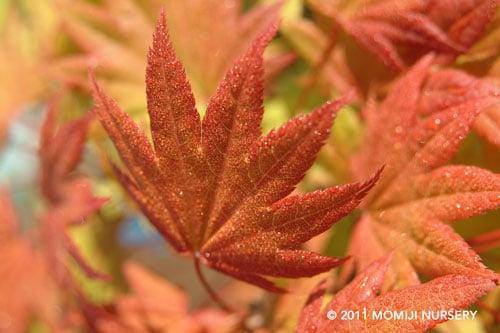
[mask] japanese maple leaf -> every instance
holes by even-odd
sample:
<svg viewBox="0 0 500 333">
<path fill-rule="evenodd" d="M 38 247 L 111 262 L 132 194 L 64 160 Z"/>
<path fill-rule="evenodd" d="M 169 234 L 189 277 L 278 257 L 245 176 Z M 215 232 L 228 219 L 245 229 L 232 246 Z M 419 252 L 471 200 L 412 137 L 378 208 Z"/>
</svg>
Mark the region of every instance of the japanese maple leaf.
<svg viewBox="0 0 500 333">
<path fill-rule="evenodd" d="M 298 249 L 301 243 L 326 230 L 337 220 L 351 211 L 373 185 L 377 176 L 365 183 L 355 183 L 318 191 L 301 196 L 297 195 L 287 196 L 314 161 L 315 156 L 327 137 L 336 111 L 344 101 L 328 103 L 311 113 L 294 119 L 265 136 L 261 135 L 259 127 L 263 113 L 263 49 L 274 34 L 278 25 L 273 26 L 255 40 L 251 46 L 227 73 L 210 101 L 203 122 L 195 107 L 195 102 L 181 64 L 175 55 L 166 30 L 165 16 L 161 14 L 149 53 L 146 76 L 148 105 L 154 149 L 141 129 L 93 81 L 97 113 L 123 160 L 127 171 L 117 170 L 120 181 L 151 222 L 178 252 L 193 255 L 198 274 L 200 262 L 234 277 L 273 291 L 282 291 L 263 276 L 289 277 L 294 278 L 314 275 L 341 264 L 342 259 L 328 257 Z"/>
<path fill-rule="evenodd" d="M 426 115 L 439 112 L 446 108 L 461 104 L 465 101 L 480 100 L 492 96 L 500 96 L 500 88 L 486 79 L 478 79 L 459 70 L 452 69 L 448 69 L 432 73 L 429 77 L 424 87 L 424 93 L 421 98 L 420 103 L 421 113 Z M 500 148 L 500 105 L 497 104 L 492 106 L 478 117 L 474 123 L 474 127 L 475 131 L 490 143 Z"/>
<path fill-rule="evenodd" d="M 387 256 L 374 262 L 358 275 L 351 283 L 335 294 L 325 307 L 321 307 L 327 290 L 325 281 L 319 284 L 311 294 L 302 312 L 297 329 L 297 333 L 347 332 L 424 332 L 441 322 L 446 321 L 446 317 L 442 316 L 436 320 L 422 316 L 422 311 L 453 311 L 465 308 L 471 305 L 480 297 L 495 287 L 495 283 L 490 279 L 481 275 L 467 274 L 454 274 L 446 275 L 420 285 L 407 287 L 378 295 L 381 290 L 385 275 L 390 266 L 391 256 Z M 410 315 L 416 310 L 416 319 L 403 319 L 381 320 L 376 318 L 373 313 L 378 311 L 393 313 L 401 313 Z M 341 320 L 342 310 L 360 312 L 360 317 L 352 320 Z M 332 312 L 338 316 L 333 320 L 327 319 L 333 317 Z"/>
<path fill-rule="evenodd" d="M 420 100 L 422 114 L 429 114 L 439 112 L 445 108 L 460 104 L 465 101 L 478 100 L 490 96 L 500 96 L 500 88 L 485 79 L 478 79 L 461 71 L 453 69 L 448 69 L 431 74 L 424 88 L 425 92 Z M 474 123 L 474 128 L 479 135 L 495 146 L 500 147 L 500 105 L 494 105 L 481 114 Z"/>
<path fill-rule="evenodd" d="M 60 126 L 55 125 L 59 107 L 57 97 L 50 104 L 46 120 L 42 126 L 39 151 L 40 165 L 41 190 L 47 202 L 45 209 L 38 218 L 39 222 L 30 232 L 21 232 L 17 215 L 6 193 L 0 191 L 0 249 L 2 256 L 0 267 L 0 274 L 2 281 L 0 288 L 0 311 L 11 319 L 7 328 L 9 332 L 26 332 L 33 318 L 40 319 L 52 332 L 61 329 L 64 317 L 68 308 L 64 302 L 69 295 L 83 297 L 75 282 L 69 268 L 68 256 L 71 256 L 88 276 L 93 277 L 107 278 L 107 275 L 97 272 L 88 264 L 68 234 L 68 227 L 81 222 L 97 210 L 106 200 L 94 197 L 90 191 L 88 180 L 82 176 L 76 176 L 74 171 L 80 160 L 86 133 L 92 117 L 86 116 Z"/>
<path fill-rule="evenodd" d="M 169 15 L 169 27 L 172 32 L 172 42 L 179 57 L 184 64 L 195 94 L 199 102 L 204 102 L 212 94 L 230 65 L 249 45 L 253 38 L 278 16 L 279 4 L 267 6 L 257 6 L 242 14 L 242 0 L 221 1 L 217 0 L 149 0 L 140 2 L 136 0 L 107 0 L 97 4 L 82 0 L 61 0 L 60 4 L 64 29 L 82 52 L 57 58 L 53 71 L 57 76 L 67 80 L 86 84 L 85 74 L 89 65 L 98 66 L 96 72 L 106 88 L 110 90 L 126 110 L 141 108 L 144 104 L 144 80 L 143 75 L 145 68 L 147 49 L 154 26 L 153 18 L 162 4 Z"/>
<path fill-rule="evenodd" d="M 417 273 L 432 277 L 450 274 L 481 273 L 488 277 L 491 273 L 481 262 L 479 257 L 468 245 L 447 223 L 474 216 L 499 207 L 500 199 L 500 175 L 474 166 L 454 165 L 445 165 L 458 149 L 461 142 L 469 132 L 473 123 L 482 110 L 499 103 L 499 95 L 493 91 L 476 90 L 477 96 L 463 99 L 427 116 L 423 116 L 418 104 L 428 99 L 423 88 L 433 57 L 427 56 L 415 65 L 392 86 L 383 102 L 379 105 L 373 100 L 368 103 L 364 111 L 366 123 L 365 141 L 360 151 L 352 162 L 354 177 L 362 177 L 370 172 L 374 165 L 385 162 L 386 166 L 383 176 L 364 202 L 362 215 L 353 232 L 349 252 L 355 256 L 358 265 L 362 268 L 389 251 L 395 249 L 395 259 L 388 275 L 387 287 L 419 284 Z M 458 96 L 448 95 L 452 101 Z"/>
<path fill-rule="evenodd" d="M 189 312 L 187 298 L 183 291 L 163 278 L 152 273 L 139 265 L 132 262 L 127 262 L 124 267 L 125 278 L 130 288 L 130 293 L 120 296 L 113 302 L 111 311 L 109 310 L 99 316 L 95 322 L 99 332 L 107 333 L 120 332 L 182 332 L 191 333 L 230 332 L 234 321 L 231 316 L 219 310 L 205 309 Z"/>
<path fill-rule="evenodd" d="M 474 71 L 478 69 L 483 72 L 486 72 L 499 63 L 498 56 L 500 52 L 500 12 L 498 8 L 494 21 L 491 23 L 483 37 L 470 48 L 467 53 L 459 57 L 457 61 L 461 66 L 465 66 L 474 70 Z"/>
<path fill-rule="evenodd" d="M 310 0 L 314 7 L 324 14 L 333 17 L 338 25 L 355 40 L 363 48 L 370 52 L 387 66 L 397 71 L 403 70 L 408 63 L 412 63 L 421 56 L 428 52 L 433 51 L 437 53 L 440 62 L 450 62 L 457 56 L 465 52 L 473 43 L 479 39 L 489 23 L 494 19 L 497 4 L 497 0 L 478 0 L 456 1 L 452 0 L 436 1 L 424 1 L 420 0 L 402 1 L 395 0 L 377 1 L 372 1 L 367 4 L 360 1 L 358 7 L 349 14 L 339 13 L 333 2 L 326 1 Z"/>
<path fill-rule="evenodd" d="M 39 152 L 40 166 L 40 186 L 48 207 L 41 218 L 44 236 L 48 238 L 47 243 L 56 262 L 66 262 L 59 257 L 64 256 L 68 253 L 75 259 L 83 270 L 91 277 L 107 277 L 93 270 L 84 258 L 70 237 L 67 228 L 75 224 L 83 223 L 85 219 L 97 211 L 108 200 L 103 198 L 97 198 L 92 194 L 89 181 L 85 177 L 76 175 L 75 170 L 80 162 L 87 132 L 93 115 L 90 113 L 78 119 L 69 122 L 61 126 L 57 126 L 57 117 L 59 110 L 59 98 L 55 97 L 51 102 L 41 132 Z"/>
<path fill-rule="evenodd" d="M 72 254 L 79 253 L 72 243 L 61 246 L 61 240 L 68 242 L 69 238 L 61 228 L 57 228 L 58 223 L 65 221 L 65 216 L 51 213 L 51 208 L 40 218 L 39 224 L 28 232 L 21 232 L 19 220 L 7 193 L 0 190 L 0 249 L 2 256 L 0 263 L 0 275 L 2 279 L 0 286 L 0 311 L 8 320 L 2 322 L 2 332 L 25 333 L 35 319 L 43 323 L 52 332 L 59 332 L 69 324 L 65 320 L 66 316 L 73 307 L 68 305 L 68 301 L 84 297 L 79 289 L 67 267 L 68 263 L 66 254 Z M 89 265 L 80 258 L 76 258 L 86 272 L 93 272 Z M 91 273 L 95 276 L 104 277 L 99 273 Z"/>
<path fill-rule="evenodd" d="M 492 107 L 487 113 L 487 115 L 482 117 L 476 122 L 475 127 L 476 132 L 491 143 L 497 147 L 500 147 L 500 107 L 497 105 L 496 107 Z M 500 58 L 493 65 L 486 78 L 492 82 L 498 87 L 500 87 Z"/>
</svg>

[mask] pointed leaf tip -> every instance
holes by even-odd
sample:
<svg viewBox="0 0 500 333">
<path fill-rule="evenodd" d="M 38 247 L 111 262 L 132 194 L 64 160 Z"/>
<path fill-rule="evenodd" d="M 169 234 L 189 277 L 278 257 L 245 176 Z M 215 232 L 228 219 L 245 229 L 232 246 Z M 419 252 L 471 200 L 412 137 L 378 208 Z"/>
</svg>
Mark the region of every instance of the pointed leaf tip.
<svg viewBox="0 0 500 333">
<path fill-rule="evenodd" d="M 256 45 L 258 49 L 258 53 L 262 54 L 263 53 L 265 48 L 275 36 L 278 30 L 280 22 L 280 19 L 275 19 L 269 24 L 267 28 L 263 30 L 256 40 Z"/>
<path fill-rule="evenodd" d="M 164 33 L 168 34 L 167 18 L 166 11 L 164 6 L 160 6 L 160 11 L 157 19 L 156 22 L 154 35 L 156 35 L 159 33 Z"/>
<path fill-rule="evenodd" d="M 88 73 L 88 78 L 90 82 L 91 86 L 90 87 L 94 96 L 94 99 L 96 95 L 100 93 L 100 87 L 98 83 L 96 78 L 95 71 L 93 68 L 89 68 Z"/>
<path fill-rule="evenodd" d="M 360 190 L 358 192 L 356 196 L 360 199 L 361 199 L 366 196 L 371 189 L 376 185 L 380 178 L 382 174 L 385 167 L 385 165 L 384 165 L 378 169 L 373 175 L 360 186 Z"/>
</svg>

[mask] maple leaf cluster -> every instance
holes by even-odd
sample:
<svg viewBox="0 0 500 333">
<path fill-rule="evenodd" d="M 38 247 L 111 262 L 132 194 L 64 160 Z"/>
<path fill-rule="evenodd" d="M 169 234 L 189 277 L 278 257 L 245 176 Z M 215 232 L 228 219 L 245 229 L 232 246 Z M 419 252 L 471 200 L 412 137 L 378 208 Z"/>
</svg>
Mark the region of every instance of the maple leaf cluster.
<svg viewBox="0 0 500 333">
<path fill-rule="evenodd" d="M 66 326 L 65 319 L 71 308 L 67 303 L 80 298 L 81 292 L 71 272 L 71 261 L 75 262 L 81 271 L 91 278 L 107 279 L 108 275 L 95 270 L 78 248 L 70 234 L 71 227 L 83 223 L 87 217 L 95 213 L 107 200 L 93 195 L 87 178 L 74 172 L 82 156 L 84 144 L 91 118 L 90 114 L 60 126 L 57 125 L 57 117 L 60 110 L 59 97 L 55 97 L 50 103 L 40 134 L 39 158 L 40 162 L 39 175 L 41 201 L 45 202 L 43 211 L 34 217 L 40 221 L 32 230 L 24 231 L 9 194 L 3 190 L 0 195 L 0 219 L 2 223 L 0 234 L 4 258 L 0 267 L 2 274 L 2 284 L 0 310 L 5 317 L 9 332 L 26 332 L 29 328 L 30 318 L 34 316 L 38 318 L 51 330 L 56 331 Z"/>
<path fill-rule="evenodd" d="M 498 264 L 500 187 L 500 97 L 499 46 L 500 8 L 496 0 L 449 1 L 445 0 L 290 0 L 251 4 L 241 0 L 102 0 L 44 0 L 35 5 L 22 0 L 0 7 L 0 44 L 6 47 L 0 58 L 1 84 L 6 95 L 0 94 L 0 134 L 5 137 L 0 157 L 0 175 L 0 332 L 27 332 L 41 329 L 51 332 L 425 332 L 435 327 L 440 331 L 492 332 L 500 326 Z M 28 168 L 16 159 L 31 152 L 15 138 L 22 125 L 37 144 Z M 469 320 L 457 323 L 449 316 L 422 316 L 423 312 L 447 314 L 460 310 L 475 314 Z M 28 43 L 12 40 L 12 31 L 25 31 Z M 26 89 L 12 88 L 15 74 Z M 394 317 L 375 317 L 374 312 Z M 45 107 L 29 104 L 33 99 Z"/>
</svg>

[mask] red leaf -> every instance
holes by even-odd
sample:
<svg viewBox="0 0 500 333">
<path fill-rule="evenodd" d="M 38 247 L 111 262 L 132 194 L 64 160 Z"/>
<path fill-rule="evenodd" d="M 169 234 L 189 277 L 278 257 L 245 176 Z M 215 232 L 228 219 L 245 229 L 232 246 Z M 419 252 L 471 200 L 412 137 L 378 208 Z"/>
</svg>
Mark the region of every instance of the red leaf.
<svg viewBox="0 0 500 333">
<path fill-rule="evenodd" d="M 420 285 L 408 287 L 396 290 L 377 296 L 384 281 L 384 277 L 390 265 L 391 255 L 374 262 L 358 275 L 351 283 L 335 294 L 327 306 L 322 310 L 323 296 L 326 292 L 325 283 L 320 284 L 311 294 L 302 312 L 297 331 L 301 333 L 338 332 L 423 332 L 446 320 L 443 316 L 436 320 L 427 318 L 422 315 L 422 311 L 453 311 L 468 307 L 484 294 L 495 287 L 495 283 L 489 278 L 475 274 L 464 275 L 454 274 L 441 277 Z M 400 319 L 384 320 L 376 319 L 374 312 L 380 311 L 393 313 L 400 312 L 409 316 L 415 311 L 415 319 Z M 342 320 L 340 316 L 342 310 L 349 310 L 360 313 L 360 317 L 353 320 Z M 330 310 L 339 315 L 333 320 L 328 319 L 327 314 Z"/>
<path fill-rule="evenodd" d="M 468 101 L 475 101 L 479 103 L 486 99 L 498 97 L 500 94 L 500 88 L 484 79 L 479 79 L 469 75 L 461 71 L 453 69 L 448 69 L 432 73 L 429 77 L 424 88 L 425 94 L 423 94 L 420 103 L 421 113 L 426 115 L 438 112 L 450 107 L 459 105 Z M 474 124 L 475 131 L 484 138 L 495 146 L 500 147 L 500 107 L 497 103 L 478 116 Z"/>
<path fill-rule="evenodd" d="M 57 119 L 59 108 L 59 97 L 55 97 L 50 103 L 45 122 L 43 124 L 41 131 L 39 154 L 41 162 L 41 186 L 44 194 L 48 200 L 55 203 L 64 200 L 65 193 L 60 193 L 64 187 L 63 183 L 69 178 L 69 174 L 73 171 L 79 163 L 82 155 L 85 138 L 91 119 L 90 114 L 85 117 L 78 119 L 68 123 L 63 127 L 57 129 Z"/>
<path fill-rule="evenodd" d="M 433 277 L 458 273 L 463 274 L 480 273 L 490 277 L 492 273 L 483 265 L 479 257 L 451 227 L 445 224 L 474 216 L 500 207 L 500 175 L 472 166 L 445 165 L 458 149 L 461 142 L 470 131 L 473 123 L 482 111 L 498 103 L 500 99 L 494 87 L 481 85 L 481 89 L 470 90 L 467 97 L 462 97 L 460 92 L 471 85 L 477 88 L 477 81 L 463 81 L 469 78 L 456 71 L 446 71 L 429 74 L 429 67 L 433 58 L 425 57 L 416 64 L 391 87 L 384 101 L 377 106 L 371 101 L 365 115 L 367 124 L 365 142 L 352 164 L 358 179 L 372 173 L 375 165 L 386 162 L 386 168 L 382 177 L 365 201 L 363 217 L 353 231 L 349 252 L 355 256 L 358 267 L 364 268 L 376 258 L 391 250 L 396 249 L 396 256 L 383 288 L 418 284 L 417 273 Z M 456 82 L 461 82 L 463 87 L 455 92 Z M 451 87 L 448 89 L 432 89 L 436 87 Z"/>
<path fill-rule="evenodd" d="M 260 125 L 263 112 L 263 50 L 278 29 L 276 23 L 258 37 L 227 73 L 209 102 L 205 117 L 201 123 L 195 108 L 193 97 L 181 65 L 174 55 L 162 13 L 158 23 L 149 57 L 147 76 L 148 105 L 154 149 L 136 124 L 93 82 L 98 114 L 121 156 L 127 171 L 118 171 L 118 177 L 149 219 L 177 251 L 190 253 L 195 260 L 237 278 L 273 291 L 281 290 L 266 280 L 266 276 L 294 277 L 309 276 L 326 271 L 340 264 L 341 260 L 297 249 L 300 244 L 324 231 L 354 208 L 379 177 L 378 173 L 367 183 L 357 183 L 284 199 L 294 188 L 311 165 L 328 135 L 336 110 L 343 104 L 343 100 L 326 104 L 308 115 L 297 117 L 266 136 L 261 136 Z"/>
<path fill-rule="evenodd" d="M 59 97 L 55 97 L 50 103 L 48 112 L 42 127 L 39 152 L 40 165 L 40 183 L 43 194 L 51 206 L 64 211 L 59 214 L 68 224 L 80 222 L 104 204 L 107 200 L 94 197 L 90 190 L 90 184 L 82 177 L 77 176 L 75 170 L 81 160 L 86 136 L 92 117 L 91 113 L 67 123 L 63 126 L 57 127 L 57 117 L 59 110 Z"/>
<path fill-rule="evenodd" d="M 70 254 L 88 276 L 94 278 L 109 278 L 106 274 L 98 273 L 84 259 L 78 248 L 70 237 L 66 228 L 73 224 L 81 223 L 99 209 L 108 200 L 103 198 L 97 198 L 92 194 L 89 181 L 82 176 L 76 176 L 75 170 L 81 159 L 88 129 L 92 118 L 92 114 L 88 114 L 81 118 L 69 122 L 61 126 L 57 126 L 57 117 L 59 110 L 59 97 L 55 97 L 51 102 L 45 121 L 42 125 L 39 152 L 40 166 L 40 181 L 42 191 L 48 203 L 48 207 L 41 218 L 43 235 L 46 239 L 47 244 L 53 264 L 58 265 L 66 262 L 64 256 Z"/>
<path fill-rule="evenodd" d="M 339 14 L 339 10 L 326 2 L 315 0 L 311 2 L 321 13 L 333 17 L 340 26 L 364 48 L 373 54 L 385 65 L 397 71 L 403 70 L 409 62 L 413 62 L 427 52 L 434 52 L 439 55 L 436 60 L 450 62 L 457 56 L 466 51 L 473 43 L 479 39 L 488 25 L 494 18 L 497 5 L 497 0 L 445 1 L 407 1 L 403 2 L 395 0 L 374 2 L 370 4 L 361 6 L 353 13 L 348 16 L 344 14 Z"/>
</svg>

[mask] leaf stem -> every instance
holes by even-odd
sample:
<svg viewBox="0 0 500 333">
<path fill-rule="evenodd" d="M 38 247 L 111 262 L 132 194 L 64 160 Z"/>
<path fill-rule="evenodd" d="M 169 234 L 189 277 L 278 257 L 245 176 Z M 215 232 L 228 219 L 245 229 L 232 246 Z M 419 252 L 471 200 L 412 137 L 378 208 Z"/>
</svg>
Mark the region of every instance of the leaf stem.
<svg viewBox="0 0 500 333">
<path fill-rule="evenodd" d="M 202 285 L 207 292 L 215 303 L 222 309 L 227 312 L 235 312 L 230 306 L 225 303 L 222 299 L 212 288 L 208 283 L 205 278 L 203 274 L 200 266 L 200 262 L 198 257 L 194 257 L 194 263 L 196 274 Z"/>
</svg>

